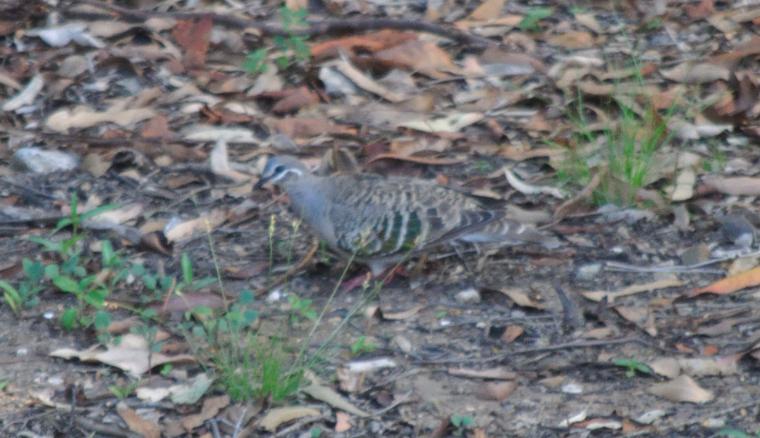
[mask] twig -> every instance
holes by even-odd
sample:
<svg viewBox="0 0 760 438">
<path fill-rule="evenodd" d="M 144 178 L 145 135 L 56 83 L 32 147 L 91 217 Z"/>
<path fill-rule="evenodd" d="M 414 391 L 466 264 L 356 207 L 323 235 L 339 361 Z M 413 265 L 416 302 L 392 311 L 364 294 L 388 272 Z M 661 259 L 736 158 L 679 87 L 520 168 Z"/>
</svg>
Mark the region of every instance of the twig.
<svg viewBox="0 0 760 438">
<path fill-rule="evenodd" d="M 703 262 L 690 265 L 684 265 L 653 267 L 645 267 L 633 265 L 612 261 L 605 262 L 606 267 L 612 270 L 631 272 L 684 272 L 703 273 L 706 271 L 697 268 L 735 259 L 739 257 L 753 257 L 760 256 L 760 251 L 755 252 L 738 255 L 734 255 L 713 259 Z M 708 270 L 707 272 L 712 273 L 722 274 L 724 271 L 716 271 Z"/>
<path fill-rule="evenodd" d="M 121 429 L 120 427 L 113 425 L 108 425 L 96 422 L 84 417 L 79 416 L 75 418 L 76 425 L 88 431 L 115 437 L 132 438 L 140 438 L 142 435 Z"/>
<path fill-rule="evenodd" d="M 80 0 L 72 4 L 85 4 L 97 7 L 112 12 L 120 18 L 126 21 L 142 21 L 155 17 L 182 19 L 199 19 L 210 15 L 214 23 L 238 29 L 255 28 L 265 37 L 280 36 L 317 36 L 365 32 L 385 29 L 410 30 L 434 34 L 455 40 L 458 44 L 474 47 L 487 47 L 497 44 L 483 37 L 469 34 L 453 28 L 415 20 L 377 19 L 349 20 L 328 20 L 316 22 L 309 22 L 309 27 L 305 29 L 297 29 L 285 30 L 282 26 L 265 23 L 259 21 L 242 19 L 235 16 L 201 12 L 196 13 L 176 12 L 143 11 L 125 8 L 94 0 Z M 74 16 L 81 15 L 69 7 L 63 7 L 62 12 L 67 15 Z"/>
<path fill-rule="evenodd" d="M 568 343 L 542 347 L 529 348 L 518 350 L 513 350 L 498 355 L 485 358 L 465 358 L 447 359 L 432 361 L 416 361 L 415 363 L 420 365 L 435 364 L 464 363 L 484 363 L 502 360 L 514 355 L 567 349 L 578 348 L 596 347 L 626 343 L 631 342 L 641 342 L 641 340 L 637 335 L 623 338 L 605 340 Z"/>
<path fill-rule="evenodd" d="M 314 416 L 306 417 L 290 426 L 283 429 L 273 435 L 273 437 L 279 437 L 284 436 L 291 432 L 295 431 L 307 424 L 312 423 L 323 420 L 329 419 L 332 415 L 328 412 L 322 414 L 318 416 Z"/>
</svg>

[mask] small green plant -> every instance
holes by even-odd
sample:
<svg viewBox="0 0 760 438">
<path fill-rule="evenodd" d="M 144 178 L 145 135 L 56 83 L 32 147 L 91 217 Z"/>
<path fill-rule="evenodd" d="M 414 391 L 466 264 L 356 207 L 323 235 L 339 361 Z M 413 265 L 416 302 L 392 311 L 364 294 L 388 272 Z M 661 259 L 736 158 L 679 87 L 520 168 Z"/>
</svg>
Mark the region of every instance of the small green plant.
<svg viewBox="0 0 760 438">
<path fill-rule="evenodd" d="M 188 254 L 184 252 L 181 257 L 181 263 L 182 281 L 175 284 L 175 289 L 177 292 L 196 291 L 212 283 L 218 281 L 215 277 L 207 277 L 201 280 L 195 281 L 194 279 L 192 263 Z M 167 278 L 171 280 L 171 276 Z"/>
<path fill-rule="evenodd" d="M 372 342 L 366 343 L 366 337 L 362 335 L 358 337 L 354 343 L 352 343 L 350 347 L 353 354 L 356 355 L 364 353 L 368 353 L 374 351 L 376 347 L 376 343 Z"/>
<path fill-rule="evenodd" d="M 34 237 L 28 239 L 58 254 L 61 260 L 61 264 L 49 264 L 43 268 L 44 276 L 50 279 L 57 288 L 65 292 L 74 294 L 77 299 L 77 307 L 66 309 L 61 317 L 62 323 L 67 330 L 79 325 L 87 327 L 94 324 L 97 329 L 106 329 L 110 323 L 110 315 L 101 310 L 96 313 L 94 318 L 84 314 L 84 310 L 88 305 L 99 309 L 103 308 L 105 299 L 109 292 L 109 287 L 96 275 L 88 275 L 85 266 L 88 260 L 82 257 L 82 249 L 76 244 L 85 236 L 79 233 L 82 222 L 106 211 L 116 209 L 118 205 L 104 205 L 82 214 L 78 214 L 78 198 L 75 192 L 70 200 L 70 216 L 59 221 L 52 234 L 56 234 L 64 228 L 71 227 L 72 231 L 71 237 L 60 242 Z M 103 258 L 103 269 L 113 269 L 123 266 L 124 262 L 113 250 L 112 246 L 104 241 L 101 245 L 104 249 Z M 26 292 L 37 289 L 41 280 L 37 267 L 29 261 L 24 266 L 30 266 L 30 270 L 25 272 L 28 281 L 36 280 L 37 286 L 32 288 L 27 287 Z M 123 279 L 129 273 L 111 278 L 110 286 Z M 18 296 L 22 297 L 20 284 Z"/>
<path fill-rule="evenodd" d="M 609 97 L 610 106 L 616 109 L 617 121 L 607 123 L 608 127 L 592 132 L 591 125 L 584 114 L 585 105 L 580 85 L 576 98 L 570 100 L 574 102 L 568 116 L 578 127 L 578 132 L 567 149 L 570 157 L 563 161 L 558 171 L 558 178 L 567 182 L 579 183 L 584 186 L 590 180 L 592 173 L 599 172 L 602 181 L 594 193 L 594 199 L 598 205 L 610 203 L 625 207 L 631 204 L 638 190 L 651 182 L 652 169 L 657 159 L 660 148 L 669 142 L 675 132 L 667 130 L 668 123 L 674 114 L 677 107 L 671 107 L 662 115 L 651 106 L 639 108 L 635 112 L 631 102 L 635 101 L 635 86 L 632 93 L 621 86 L 619 92 Z M 635 80 L 643 88 L 644 78 L 639 75 Z"/>
<path fill-rule="evenodd" d="M 242 68 L 248 72 L 249 74 L 256 75 L 266 72 L 267 67 L 265 63 L 266 48 L 262 47 L 247 56 L 247 60 L 242 64 Z"/>
<path fill-rule="evenodd" d="M 109 386 L 108 388 L 120 401 L 124 401 L 140 382 L 141 381 L 137 381 L 132 384 L 125 387 L 121 387 L 114 385 Z"/>
<path fill-rule="evenodd" d="M 28 307 L 32 307 L 39 302 L 38 293 L 44 289 L 40 282 L 43 276 L 44 271 L 39 261 L 33 262 L 28 259 L 22 259 L 22 265 L 25 278 L 18 283 L 17 287 L 4 280 L 0 280 L 0 286 L 3 290 L 6 303 L 10 306 L 16 316 L 20 316 L 21 311 L 24 306 Z"/>
<path fill-rule="evenodd" d="M 298 35 L 297 28 L 303 28 L 308 27 L 308 23 L 305 19 L 308 13 L 308 9 L 300 9 L 294 12 L 286 7 L 281 7 L 280 14 L 283 31 L 288 35 L 284 36 L 277 36 L 273 37 L 274 47 L 279 53 L 274 59 L 275 64 L 279 70 L 283 70 L 293 63 L 298 63 L 306 61 L 310 58 L 311 53 L 306 43 L 308 35 Z M 266 55 L 267 49 L 262 47 L 247 56 L 248 60 L 242 64 L 242 68 L 251 74 L 256 75 L 265 72 L 267 67 L 266 62 Z"/>
<path fill-rule="evenodd" d="M 268 341 L 261 341 L 250 332 L 246 338 L 246 346 L 240 349 L 232 348 L 217 349 L 214 360 L 219 376 L 218 381 L 224 389 L 234 400 L 239 401 L 265 398 L 271 395 L 273 401 L 280 401 L 292 395 L 298 388 L 303 377 L 304 369 L 299 367 L 287 369 L 288 355 L 283 346 L 283 340 L 273 337 Z"/>
<path fill-rule="evenodd" d="M 623 367 L 627 368 L 625 374 L 627 378 L 631 378 L 635 376 L 637 372 L 647 374 L 651 374 L 651 370 L 648 366 L 635 360 L 636 359 L 630 358 L 632 359 L 619 359 L 613 363 L 616 366 Z"/>
<path fill-rule="evenodd" d="M 519 25 L 520 30 L 524 32 L 539 32 L 540 28 L 538 24 L 540 20 L 548 17 L 552 15 L 553 11 L 551 9 L 543 8 L 530 8 L 525 15 L 525 16 Z"/>
<path fill-rule="evenodd" d="M 329 248 L 325 242 L 319 242 L 319 250 L 317 258 L 319 262 L 325 265 L 330 266 L 333 261 L 332 253 L 330 252 Z"/>
<path fill-rule="evenodd" d="M 451 423 L 454 427 L 453 436 L 463 436 L 467 430 L 471 428 L 474 424 L 474 418 L 471 416 L 467 416 L 451 415 L 450 419 Z"/>
<path fill-rule="evenodd" d="M 298 324 L 300 321 L 300 317 L 302 317 L 313 321 L 317 319 L 316 311 L 310 307 L 312 303 L 312 299 L 303 299 L 295 295 L 288 296 L 288 301 L 291 306 L 291 324 Z"/>
</svg>

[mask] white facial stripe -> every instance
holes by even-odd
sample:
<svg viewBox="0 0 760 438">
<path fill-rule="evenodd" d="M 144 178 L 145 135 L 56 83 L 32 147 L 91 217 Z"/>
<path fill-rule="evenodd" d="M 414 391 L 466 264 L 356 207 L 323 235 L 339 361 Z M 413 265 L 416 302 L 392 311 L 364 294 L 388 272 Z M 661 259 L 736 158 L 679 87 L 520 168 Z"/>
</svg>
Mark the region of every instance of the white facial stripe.
<svg viewBox="0 0 760 438">
<path fill-rule="evenodd" d="M 292 173 L 296 174 L 299 178 L 303 176 L 303 174 L 301 170 L 293 168 L 291 168 L 286 170 L 277 176 L 271 179 L 271 182 L 277 182 L 284 179 L 288 173 Z"/>
</svg>

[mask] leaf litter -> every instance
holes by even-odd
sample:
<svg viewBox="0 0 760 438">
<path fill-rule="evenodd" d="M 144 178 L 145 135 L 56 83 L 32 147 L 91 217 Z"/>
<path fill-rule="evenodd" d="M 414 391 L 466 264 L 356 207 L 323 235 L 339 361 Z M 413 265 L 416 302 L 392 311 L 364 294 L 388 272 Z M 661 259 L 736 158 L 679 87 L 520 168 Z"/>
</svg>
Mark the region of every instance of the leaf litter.
<svg viewBox="0 0 760 438">
<path fill-rule="evenodd" d="M 252 289 L 269 293 L 274 273 L 287 271 L 267 300 L 254 301 L 261 335 L 291 308 L 278 297 L 294 295 L 324 305 L 345 264 L 326 251 L 314 251 L 311 235 L 284 208 L 286 202 L 267 191 L 249 193 L 267 153 L 292 153 L 321 168 L 420 177 L 483 196 L 523 213 L 552 212 L 540 222 L 566 242 L 561 248 L 446 249 L 419 263 L 411 277 L 394 280 L 382 289 L 383 315 L 346 328 L 319 373 L 330 378 L 330 367 L 388 361 L 394 366 L 367 368 L 347 396 L 330 385 L 304 384 L 299 397 L 264 404 L 243 424 L 219 426 L 230 437 L 244 430 L 295 435 L 314 430 L 370 431 L 377 436 L 417 436 L 455 432 L 449 416 L 474 417 L 466 436 L 557 436 L 601 428 L 642 434 L 651 426 L 670 436 L 711 435 L 715 424 L 752 432 L 757 409 L 752 365 L 758 358 L 756 241 L 726 238 L 731 216 L 741 214 L 752 233 L 758 224 L 756 150 L 758 135 L 757 36 L 752 34 L 760 9 L 737 2 L 599 2 L 584 8 L 498 1 L 429 3 L 424 10 L 404 4 L 332 2 L 305 15 L 306 26 L 286 29 L 284 12 L 256 2 L 188 6 L 141 2 L 138 10 L 97 0 L 70 3 L 6 2 L 0 15 L 0 37 L 7 41 L 0 77 L 6 164 L 1 168 L 9 285 L 20 288 L 31 261 L 57 266 L 60 255 L 25 238 L 51 235 L 59 219 L 71 214 L 70 193 L 76 191 L 82 202 L 120 204 L 107 227 L 81 223 L 90 240 L 111 239 L 128 262 L 176 277 L 164 295 L 148 297 L 143 286 L 150 275 L 134 271 L 113 290 L 112 323 L 135 328 L 133 309 L 156 310 L 169 304 L 177 311 L 157 312 L 163 324 L 176 317 L 204 321 L 198 307 L 217 311 L 232 303 L 219 294 Z M 192 390 L 207 363 L 176 332 L 160 354 L 140 335 L 128 333 L 101 350 L 96 330 L 63 330 L 59 318 L 71 299 L 48 285 L 17 321 L 9 306 L 0 306 L 10 362 L 3 411 L 4 433 L 25 434 L 37 418 L 19 400 L 32 393 L 42 406 L 71 405 L 71 387 L 95 388 L 115 400 L 108 386 L 126 387 L 169 363 L 166 388 L 187 387 L 192 396 L 144 412 L 121 402 L 96 412 L 143 436 L 208 433 L 229 402 L 215 385 Z M 314 341 L 323 341 L 357 297 L 340 296 L 329 303 L 328 318 L 313 328 Z M 196 277 L 255 267 L 195 291 L 180 260 L 188 252 Z M 656 374 L 627 378 L 613 362 L 629 357 L 644 363 L 657 356 Z M 24 148 L 68 154 L 49 163 L 29 153 L 25 167 L 10 166 L 13 154 Z M 72 411 L 46 410 L 45 434 L 66 430 Z M 711 268 L 680 262 L 686 249 L 704 246 Z M 379 351 L 349 353 L 352 341 L 365 334 L 379 344 Z M 258 76 L 242 68 L 248 54 L 266 48 Z M 580 393 L 540 384 L 552 377 L 580 383 Z M 298 340 L 312 329 L 308 322 L 289 321 Z M 455 295 L 466 289 L 479 294 L 478 302 L 456 302 Z M 582 327 L 561 327 L 562 313 L 573 313 Z M 96 432 L 99 425 L 75 415 L 78 426 Z M 572 303 L 562 303 L 551 280 L 559 282 Z M 310 59 L 295 58 L 302 35 Z M 75 358 L 113 366 L 108 374 Z M 86 250 L 98 255 L 103 246 L 87 241 Z M 25 366 L 31 345 L 35 367 Z"/>
</svg>

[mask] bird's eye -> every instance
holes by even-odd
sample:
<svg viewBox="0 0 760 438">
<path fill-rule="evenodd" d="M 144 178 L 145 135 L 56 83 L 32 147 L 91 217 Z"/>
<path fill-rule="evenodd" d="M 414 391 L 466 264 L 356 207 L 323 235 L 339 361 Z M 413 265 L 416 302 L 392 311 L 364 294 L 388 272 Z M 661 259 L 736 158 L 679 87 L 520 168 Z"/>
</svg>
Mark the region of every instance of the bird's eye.
<svg viewBox="0 0 760 438">
<path fill-rule="evenodd" d="M 279 174 L 285 171 L 285 166 L 281 165 L 277 165 L 274 170 L 274 174 Z"/>
</svg>

